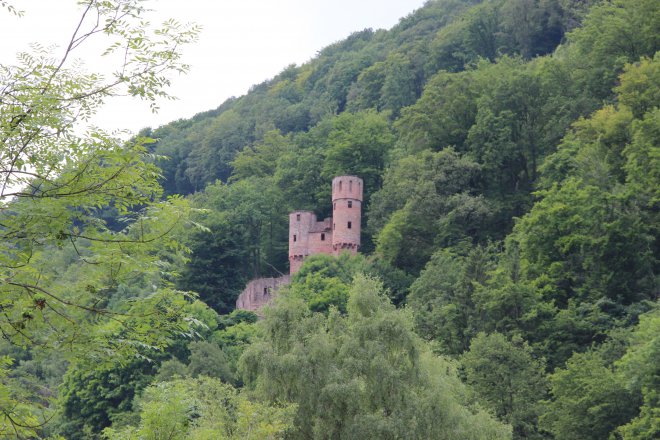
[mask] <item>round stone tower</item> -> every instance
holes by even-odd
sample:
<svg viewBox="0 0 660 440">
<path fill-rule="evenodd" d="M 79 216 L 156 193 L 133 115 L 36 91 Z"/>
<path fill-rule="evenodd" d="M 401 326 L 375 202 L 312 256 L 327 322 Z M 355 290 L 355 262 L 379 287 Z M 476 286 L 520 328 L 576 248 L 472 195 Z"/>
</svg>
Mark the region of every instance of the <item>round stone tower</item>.
<svg viewBox="0 0 660 440">
<path fill-rule="evenodd" d="M 363 198 L 363 181 L 359 177 L 353 176 L 338 176 L 333 179 L 332 183 L 333 221 L 332 239 L 333 255 L 339 255 L 342 251 L 346 251 L 356 254 L 360 245 L 361 223 L 361 206 Z"/>
</svg>

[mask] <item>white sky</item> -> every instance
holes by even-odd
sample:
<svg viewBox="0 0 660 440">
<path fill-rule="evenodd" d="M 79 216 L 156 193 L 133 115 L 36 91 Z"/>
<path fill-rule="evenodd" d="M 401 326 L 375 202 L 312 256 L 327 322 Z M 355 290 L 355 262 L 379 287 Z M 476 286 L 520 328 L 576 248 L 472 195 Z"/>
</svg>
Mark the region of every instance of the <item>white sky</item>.
<svg viewBox="0 0 660 440">
<path fill-rule="evenodd" d="M 159 114 L 153 115 L 146 104 L 136 100 L 122 99 L 106 106 L 95 120 L 96 124 L 108 130 L 125 129 L 136 131 L 147 126 L 156 127 L 177 119 L 190 117 L 197 113 L 216 108 L 228 97 L 244 95 L 250 87 L 274 76 L 289 64 L 301 64 L 313 58 L 319 50 L 364 28 L 389 29 L 399 20 L 424 4 L 425 0 L 152 0 L 146 4 L 155 11 L 149 17 L 153 24 L 172 17 L 182 23 L 194 22 L 203 26 L 199 41 L 183 50 L 185 62 L 191 65 L 191 71 L 187 75 L 174 77 L 170 93 L 178 97 L 178 101 L 161 101 Z M 28 43 L 56 44 L 62 49 L 67 42 L 79 16 L 75 0 L 10 0 L 11 4 L 24 11 L 25 15 L 20 19 L 0 9 L 0 64 L 14 64 L 16 52 L 29 50 Z"/>
</svg>

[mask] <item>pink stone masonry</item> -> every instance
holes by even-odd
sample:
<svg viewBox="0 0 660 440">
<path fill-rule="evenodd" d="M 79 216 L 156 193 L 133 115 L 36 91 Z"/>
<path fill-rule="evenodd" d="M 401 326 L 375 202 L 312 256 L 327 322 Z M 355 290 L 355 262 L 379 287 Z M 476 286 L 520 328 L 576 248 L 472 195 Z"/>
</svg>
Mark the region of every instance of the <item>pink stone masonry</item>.
<svg viewBox="0 0 660 440">
<path fill-rule="evenodd" d="M 290 282 L 290 275 L 286 275 L 276 278 L 261 278 L 250 281 L 237 300 L 236 307 L 238 309 L 248 310 L 256 312 L 269 302 L 277 291 L 283 285 L 288 285 Z"/>
<path fill-rule="evenodd" d="M 360 245 L 361 225 L 361 205 L 363 198 L 363 180 L 355 176 L 340 176 L 334 178 L 332 184 L 333 220 L 333 254 L 338 255 L 343 251 L 347 251 L 356 254 Z"/>
<path fill-rule="evenodd" d="M 361 207 L 363 199 L 363 180 L 356 176 L 338 176 L 332 180 L 332 190 L 333 216 L 320 221 L 312 211 L 295 211 L 289 214 L 289 251 L 290 273 L 292 275 L 298 272 L 305 258 L 310 255 L 325 254 L 336 256 L 345 251 L 356 254 L 360 246 L 361 224 Z M 290 275 L 277 278 L 262 278 L 251 281 L 239 297 L 235 308 L 256 311 L 269 302 L 280 286 L 290 282 Z"/>
<path fill-rule="evenodd" d="M 289 251 L 290 273 L 294 274 L 299 270 L 305 258 L 310 255 L 321 254 L 338 255 L 342 252 L 346 251 L 356 254 L 360 245 L 361 223 L 361 206 L 363 198 L 363 180 L 356 176 L 338 176 L 332 180 L 332 190 L 333 217 L 318 221 L 315 214 L 310 211 L 295 211 L 289 215 Z"/>
<path fill-rule="evenodd" d="M 289 214 L 289 250 L 290 274 L 297 272 L 306 256 L 322 253 L 332 254 L 332 241 L 331 218 L 318 222 L 315 214 L 309 211 L 296 211 Z"/>
</svg>

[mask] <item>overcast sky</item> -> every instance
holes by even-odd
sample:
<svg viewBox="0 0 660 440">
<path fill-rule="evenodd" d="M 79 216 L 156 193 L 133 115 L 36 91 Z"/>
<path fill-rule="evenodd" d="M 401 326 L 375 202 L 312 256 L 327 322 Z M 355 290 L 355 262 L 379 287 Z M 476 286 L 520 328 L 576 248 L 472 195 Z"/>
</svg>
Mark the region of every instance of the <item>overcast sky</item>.
<svg viewBox="0 0 660 440">
<path fill-rule="evenodd" d="M 203 26 L 199 41 L 195 45 L 184 48 L 185 61 L 192 66 L 188 75 L 173 78 L 173 86 L 169 91 L 180 100 L 161 102 L 161 109 L 158 114 L 152 115 L 147 105 L 135 100 L 122 100 L 106 107 L 95 122 L 101 127 L 110 130 L 122 128 L 136 131 L 147 126 L 156 127 L 176 119 L 190 117 L 197 113 L 215 108 L 229 97 L 244 95 L 250 87 L 274 76 L 291 63 L 299 65 L 309 60 L 323 47 L 345 38 L 353 32 L 367 28 L 391 28 L 399 20 L 424 4 L 426 0 L 152 0 L 147 4 L 155 10 L 151 17 L 154 23 L 170 17 L 182 22 L 194 22 Z M 28 50 L 28 43 L 36 42 L 46 45 L 57 44 L 61 50 L 67 42 L 79 16 L 75 0 L 14 0 L 10 2 L 26 13 L 20 19 L 0 10 L 0 64 L 14 64 L 16 52 Z M 95 66 L 86 66 L 90 71 Z"/>
</svg>

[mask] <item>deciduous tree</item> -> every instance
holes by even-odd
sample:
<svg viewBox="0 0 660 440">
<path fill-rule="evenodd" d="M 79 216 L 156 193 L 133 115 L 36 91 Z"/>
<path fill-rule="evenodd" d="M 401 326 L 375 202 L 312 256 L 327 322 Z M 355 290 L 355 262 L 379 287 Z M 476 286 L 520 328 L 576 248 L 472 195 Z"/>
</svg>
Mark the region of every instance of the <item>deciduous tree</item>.
<svg viewBox="0 0 660 440">
<path fill-rule="evenodd" d="M 135 352 L 141 343 L 154 347 L 166 345 L 166 331 L 184 329 L 179 314 L 181 296 L 164 285 L 156 286 L 140 301 L 117 312 L 106 307 L 109 294 L 121 284 L 149 272 L 156 273 L 166 265 L 154 246 L 185 217 L 187 209 L 181 200 L 160 201 L 159 172 L 148 152 L 148 140 L 140 136 L 126 142 L 100 129 L 84 129 L 84 125 L 108 98 L 122 94 L 128 94 L 147 101 L 155 111 L 158 98 L 169 98 L 165 89 L 170 83 L 169 74 L 185 72 L 188 67 L 180 61 L 180 47 L 196 39 L 197 28 L 168 20 L 159 27 L 152 27 L 144 18 L 147 10 L 141 0 L 80 1 L 81 18 L 69 41 L 58 51 L 36 45 L 32 52 L 20 52 L 17 65 L 0 65 L 0 239 L 3 250 L 0 256 L 0 331 L 4 339 L 23 346 L 38 344 L 103 357 L 103 353 L 121 355 Z M 107 76 L 81 70 L 74 59 L 81 47 L 102 35 L 110 40 L 104 55 L 118 62 L 115 72 Z M 77 255 L 72 263 L 80 271 L 76 283 L 69 284 L 49 267 L 49 258 L 67 250 Z M 4 400 L 0 405 L 3 429 L 9 424 L 15 429 L 33 426 L 30 418 L 16 412 L 17 407 Z M 111 230 L 97 213 L 110 206 L 128 221 L 126 228 L 118 232 Z M 182 249 L 174 240 L 166 240 L 158 246 L 178 252 Z"/>
</svg>

